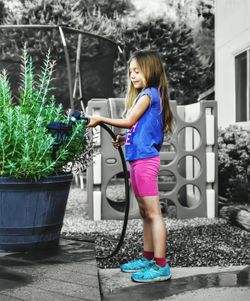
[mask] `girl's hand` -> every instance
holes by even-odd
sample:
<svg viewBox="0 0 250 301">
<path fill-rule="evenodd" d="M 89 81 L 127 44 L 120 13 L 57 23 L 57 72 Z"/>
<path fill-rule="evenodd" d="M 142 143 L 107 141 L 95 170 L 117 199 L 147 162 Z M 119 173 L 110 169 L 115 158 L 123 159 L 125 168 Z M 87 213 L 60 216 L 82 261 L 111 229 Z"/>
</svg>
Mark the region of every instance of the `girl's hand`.
<svg viewBox="0 0 250 301">
<path fill-rule="evenodd" d="M 115 141 L 112 141 L 113 146 L 117 149 L 121 146 L 125 144 L 125 135 L 118 135 L 117 134 L 116 139 Z"/>
<path fill-rule="evenodd" d="M 90 118 L 90 121 L 87 125 L 87 127 L 95 127 L 102 122 L 101 117 L 97 116 L 90 116 L 92 117 L 87 116 Z"/>
</svg>

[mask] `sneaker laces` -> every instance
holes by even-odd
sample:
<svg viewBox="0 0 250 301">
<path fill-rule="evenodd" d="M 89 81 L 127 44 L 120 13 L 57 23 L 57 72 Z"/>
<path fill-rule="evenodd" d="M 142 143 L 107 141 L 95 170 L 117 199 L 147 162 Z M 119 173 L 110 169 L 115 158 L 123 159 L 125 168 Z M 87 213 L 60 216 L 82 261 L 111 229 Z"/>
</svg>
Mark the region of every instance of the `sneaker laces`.
<svg viewBox="0 0 250 301">
<path fill-rule="evenodd" d="M 144 272 L 152 268 L 152 266 L 156 265 L 154 260 L 150 260 L 149 265 L 147 267 L 140 269 L 137 273 L 136 271 L 137 275 L 139 273 L 146 273 Z"/>
<path fill-rule="evenodd" d="M 137 264 L 139 262 L 144 262 L 149 260 L 143 257 L 140 258 L 139 258 L 131 262 L 133 264 Z"/>
</svg>

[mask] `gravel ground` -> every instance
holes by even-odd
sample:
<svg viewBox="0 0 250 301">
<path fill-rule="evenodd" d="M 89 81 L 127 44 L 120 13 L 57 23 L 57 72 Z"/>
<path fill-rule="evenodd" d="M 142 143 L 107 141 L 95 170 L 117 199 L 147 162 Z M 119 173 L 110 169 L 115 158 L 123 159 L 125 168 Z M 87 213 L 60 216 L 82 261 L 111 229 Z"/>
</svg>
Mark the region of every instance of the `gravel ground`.
<svg viewBox="0 0 250 301">
<path fill-rule="evenodd" d="M 165 218 L 167 229 L 167 257 L 172 267 L 222 266 L 239 265 L 250 265 L 250 233 L 235 226 L 233 226 L 227 221 L 220 218 L 216 219 L 198 218 L 182 220 L 178 220 L 173 218 Z M 115 220 L 111 220 L 93 221 L 88 218 L 87 209 L 86 192 L 76 187 L 72 186 L 70 193 L 65 215 L 64 224 L 62 231 L 62 235 L 77 239 L 81 239 L 86 236 L 95 239 L 97 255 L 102 255 L 103 252 L 108 253 L 115 248 L 121 232 L 123 221 Z M 143 245 L 142 226 L 142 222 L 139 218 L 133 220 L 129 220 L 124 243 L 121 249 L 117 255 L 109 259 L 101 260 L 97 260 L 99 268 L 117 268 L 123 261 L 134 259 L 142 250 Z"/>
</svg>

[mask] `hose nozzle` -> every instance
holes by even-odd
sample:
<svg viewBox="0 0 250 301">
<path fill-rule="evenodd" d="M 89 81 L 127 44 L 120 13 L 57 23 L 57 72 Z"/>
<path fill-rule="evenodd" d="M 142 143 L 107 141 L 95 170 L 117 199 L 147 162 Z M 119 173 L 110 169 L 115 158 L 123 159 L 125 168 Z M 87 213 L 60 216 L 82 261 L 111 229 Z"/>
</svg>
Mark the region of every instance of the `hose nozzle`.
<svg viewBox="0 0 250 301">
<path fill-rule="evenodd" d="M 81 121 L 86 125 L 90 122 L 90 118 L 86 116 L 85 115 L 80 113 L 79 111 L 75 111 L 70 117 L 70 121 L 73 123 L 76 123 L 77 121 Z"/>
</svg>

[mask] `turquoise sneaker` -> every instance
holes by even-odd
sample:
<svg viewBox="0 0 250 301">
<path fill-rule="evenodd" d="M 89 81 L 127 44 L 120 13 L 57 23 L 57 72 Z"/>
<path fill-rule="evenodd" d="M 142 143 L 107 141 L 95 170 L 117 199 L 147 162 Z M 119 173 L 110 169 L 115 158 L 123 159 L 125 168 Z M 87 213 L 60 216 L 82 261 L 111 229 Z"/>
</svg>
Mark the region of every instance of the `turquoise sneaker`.
<svg viewBox="0 0 250 301">
<path fill-rule="evenodd" d="M 131 277 L 132 281 L 139 282 L 144 282 L 142 283 L 149 282 L 153 282 L 164 281 L 170 279 L 172 275 L 168 264 L 167 263 L 165 267 L 162 267 L 158 266 L 154 261 L 154 264 L 142 270 L 132 274 Z"/>
<path fill-rule="evenodd" d="M 129 272 L 127 273 L 133 272 L 137 272 L 142 269 L 148 268 L 150 266 L 154 264 L 154 260 L 149 260 L 143 257 L 140 258 L 127 263 L 121 265 L 120 268 L 122 272 Z"/>
</svg>

